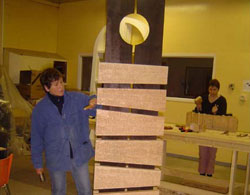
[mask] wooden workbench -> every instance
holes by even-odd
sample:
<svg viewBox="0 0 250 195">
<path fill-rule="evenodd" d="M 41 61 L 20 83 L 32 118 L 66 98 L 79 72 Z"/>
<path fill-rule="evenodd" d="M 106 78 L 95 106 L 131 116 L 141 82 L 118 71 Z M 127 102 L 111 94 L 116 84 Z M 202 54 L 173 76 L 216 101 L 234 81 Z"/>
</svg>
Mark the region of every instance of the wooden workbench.
<svg viewBox="0 0 250 195">
<path fill-rule="evenodd" d="M 189 133 L 179 131 L 175 126 L 172 130 L 165 130 L 164 135 L 164 140 L 172 140 L 181 141 L 186 143 L 190 143 L 200 145 L 213 147 L 220 148 L 224 148 L 233 150 L 230 179 L 229 187 L 229 191 L 228 193 L 229 195 L 233 195 L 234 184 L 235 178 L 235 169 L 236 171 L 238 152 L 240 151 L 250 153 L 250 138 L 248 135 L 244 137 L 236 136 L 240 134 L 238 133 L 234 133 L 224 134 L 223 132 L 219 131 L 207 130 L 204 132 L 198 132 L 200 133 L 192 132 L 187 132 Z M 248 191 L 249 173 L 250 163 L 249 154 L 248 156 L 247 171 L 245 184 L 244 195 L 246 195 Z"/>
</svg>

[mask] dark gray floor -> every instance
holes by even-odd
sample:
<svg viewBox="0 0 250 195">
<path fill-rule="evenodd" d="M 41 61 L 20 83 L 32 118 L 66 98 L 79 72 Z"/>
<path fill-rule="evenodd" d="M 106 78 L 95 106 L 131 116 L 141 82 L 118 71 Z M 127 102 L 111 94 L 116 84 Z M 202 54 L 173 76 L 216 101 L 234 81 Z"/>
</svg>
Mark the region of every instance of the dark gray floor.
<svg viewBox="0 0 250 195">
<path fill-rule="evenodd" d="M 50 195 L 50 183 L 48 175 L 48 172 L 45 172 L 46 182 L 41 183 L 37 175 L 36 174 L 31 162 L 30 156 L 14 156 L 11 177 L 9 184 L 12 195 Z M 197 174 L 197 170 L 198 162 L 196 161 L 180 159 L 180 158 L 167 157 L 166 162 L 166 166 L 172 168 Z M 224 179 L 229 181 L 230 171 L 230 167 L 218 166 L 218 164 L 215 168 L 215 172 L 214 177 L 220 179 Z M 70 174 L 67 174 L 67 195 L 77 195 L 74 183 Z M 245 177 L 245 170 L 238 169 L 236 176 L 236 183 L 244 183 Z M 93 161 L 91 161 L 90 171 L 91 181 L 93 181 Z M 0 193 L 1 195 L 3 191 L 1 188 Z"/>
<path fill-rule="evenodd" d="M 13 163 L 9 185 L 11 192 L 12 195 L 47 195 L 51 194 L 50 191 L 50 182 L 49 178 L 48 173 L 49 172 L 45 171 L 45 175 L 46 181 L 42 183 L 43 182 L 40 182 L 39 178 L 36 174 L 31 162 L 30 156 L 14 156 Z M 76 189 L 72 178 L 70 173 L 68 174 L 67 175 L 67 195 L 76 195 Z M 92 173 L 90 178 L 93 178 L 93 166 L 90 167 Z"/>
</svg>

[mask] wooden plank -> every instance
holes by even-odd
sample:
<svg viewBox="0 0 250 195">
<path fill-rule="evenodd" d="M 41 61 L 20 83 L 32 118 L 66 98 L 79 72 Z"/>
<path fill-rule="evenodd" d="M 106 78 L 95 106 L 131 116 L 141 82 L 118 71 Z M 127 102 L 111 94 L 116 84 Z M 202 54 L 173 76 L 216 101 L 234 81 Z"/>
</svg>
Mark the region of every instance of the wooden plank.
<svg viewBox="0 0 250 195">
<path fill-rule="evenodd" d="M 155 170 L 148 169 L 126 168 L 115 167 L 103 166 L 95 166 L 94 185 L 94 189 L 103 189 L 124 188 L 142 187 L 153 186 L 159 186 L 160 184 L 161 172 L 159 169 Z"/>
<path fill-rule="evenodd" d="M 158 190 L 142 190 L 140 191 L 121 192 L 108 192 L 102 193 L 94 192 L 94 195 L 160 195 L 160 191 Z"/>
<path fill-rule="evenodd" d="M 218 193 L 209 191 L 196 188 L 188 187 L 190 186 L 185 186 L 177 184 L 167 182 L 163 181 L 161 181 L 161 184 L 160 189 L 163 195 L 164 194 L 169 190 L 172 191 L 182 194 L 197 195 L 226 195 L 223 193 Z"/>
<path fill-rule="evenodd" d="M 226 116 L 214 115 L 199 113 L 191 112 L 187 112 L 186 117 L 186 125 L 191 127 L 192 123 L 196 124 L 200 131 L 203 129 L 201 128 L 217 130 L 222 131 L 226 131 L 233 132 L 237 131 L 238 123 L 238 119 L 232 116 Z"/>
<path fill-rule="evenodd" d="M 130 45 L 123 41 L 120 35 L 119 30 L 120 23 L 123 17 L 134 12 L 134 0 L 119 1 L 115 0 L 107 0 L 107 16 L 106 35 L 106 42 L 105 57 L 105 61 L 108 62 L 114 62 L 131 63 L 132 61 L 132 45 Z"/>
<path fill-rule="evenodd" d="M 110 83 L 131 84 L 159 84 L 166 85 L 167 83 L 168 67 L 164 66 L 160 66 L 138 65 L 126 64 L 118 63 L 101 63 L 99 64 L 98 81 L 100 83 Z"/>
<path fill-rule="evenodd" d="M 3 26 L 4 20 L 4 0 L 0 0 L 0 65 L 3 65 L 3 28 L 4 24 Z"/>
<path fill-rule="evenodd" d="M 212 177 L 208 177 L 200 176 L 200 175 L 175 169 L 171 169 L 166 167 L 163 167 L 162 170 L 163 174 L 169 176 L 173 177 L 178 179 L 178 183 L 183 185 L 188 186 L 194 187 L 202 189 L 216 192 L 221 193 L 227 193 L 229 189 L 229 186 L 228 181 L 214 178 Z"/>
<path fill-rule="evenodd" d="M 129 113 L 113 111 L 103 110 L 99 110 L 98 108 L 97 112 L 96 129 L 96 135 L 99 136 L 162 136 L 164 132 L 164 117 L 154 116 L 150 116 L 146 115 Z"/>
<path fill-rule="evenodd" d="M 238 119 L 235 117 L 230 117 L 228 124 L 228 131 L 232 132 L 236 132 L 238 129 Z"/>
<path fill-rule="evenodd" d="M 168 140 L 168 139 L 172 140 L 181 141 L 186 143 L 190 143 L 205 146 L 220 148 L 225 148 L 246 152 L 250 152 L 250 145 L 249 138 L 247 137 L 237 137 L 236 134 L 233 136 L 228 136 L 217 131 L 210 131 L 206 130 L 206 132 L 202 133 L 182 133 L 179 131 L 172 130 L 170 131 L 165 131 L 164 134 L 164 139 Z"/>
<path fill-rule="evenodd" d="M 147 110 L 160 111 L 165 111 L 166 96 L 166 91 L 164 90 L 153 90 L 147 89 L 149 90 L 141 89 L 122 89 L 102 88 L 98 88 L 97 95 L 97 103 L 100 105 L 119 107 L 131 108 Z"/>
<path fill-rule="evenodd" d="M 146 165 L 161 166 L 162 164 L 163 141 L 161 140 L 152 140 L 148 141 L 144 140 L 96 140 L 96 146 L 95 161 L 108 162 L 124 163 L 133 164 L 141 164 Z"/>
</svg>

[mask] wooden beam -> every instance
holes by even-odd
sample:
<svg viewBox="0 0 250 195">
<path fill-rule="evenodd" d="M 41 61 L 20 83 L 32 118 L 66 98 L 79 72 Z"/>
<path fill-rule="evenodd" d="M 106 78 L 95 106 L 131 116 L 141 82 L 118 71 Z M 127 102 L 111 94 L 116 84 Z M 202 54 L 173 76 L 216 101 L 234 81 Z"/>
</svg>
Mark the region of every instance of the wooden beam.
<svg viewBox="0 0 250 195">
<path fill-rule="evenodd" d="M 94 195 L 160 195 L 160 191 L 158 190 L 142 190 L 140 191 L 121 192 L 110 192 L 102 193 L 94 192 Z"/>
<path fill-rule="evenodd" d="M 164 16 L 165 4 L 165 0 L 137 0 L 137 13 L 140 14 L 145 17 L 149 24 L 150 28 L 150 32 L 148 37 L 145 42 L 136 46 L 135 51 L 135 64 L 144 64 L 161 65 L 162 61 L 162 46 L 163 34 Z"/>
<path fill-rule="evenodd" d="M 117 0 L 107 0 L 107 15 L 106 36 L 106 40 L 105 61 L 108 62 L 112 62 L 131 63 L 132 61 L 132 46 L 123 41 L 120 35 L 119 30 L 120 23 L 123 17 L 134 12 L 134 0 L 119 1 Z"/>
<path fill-rule="evenodd" d="M 186 117 L 186 125 L 191 127 L 192 123 L 198 125 L 196 126 L 201 128 L 197 130 L 203 131 L 202 130 L 202 128 L 205 129 L 209 129 L 223 131 L 236 132 L 238 127 L 238 121 L 236 117 L 231 116 L 227 116 L 213 115 L 201 113 L 189 112 L 187 112 Z"/>
<path fill-rule="evenodd" d="M 4 0 L 0 0 L 0 65 L 3 65 L 3 33 L 4 27 L 3 29 L 4 25 Z"/>
<path fill-rule="evenodd" d="M 161 140 L 152 140 L 148 141 L 144 140 L 96 140 L 96 146 L 95 161 L 108 162 L 122 163 L 133 164 L 139 164 L 146 165 L 161 166 L 162 164 L 163 141 Z"/>
<path fill-rule="evenodd" d="M 45 5 L 51 6 L 59 8 L 61 6 L 57 3 L 56 3 L 46 0 L 31 0 L 31 1 Z"/>
<path fill-rule="evenodd" d="M 166 85 L 167 83 L 168 68 L 164 66 L 160 66 L 138 65 L 126 64 L 116 63 L 101 63 L 99 64 L 98 81 L 100 83 L 110 83 L 131 84 L 157 84 Z"/>
<path fill-rule="evenodd" d="M 96 165 L 95 167 L 94 184 L 94 188 L 95 190 L 102 189 L 123 188 L 143 187 L 158 186 L 160 185 L 161 172 L 159 169 L 155 170 L 148 169 L 126 168 L 114 167 L 104 166 L 100 166 Z"/>
<path fill-rule="evenodd" d="M 169 183 L 170 182 L 161 181 L 161 184 L 160 189 L 163 194 L 165 194 L 164 192 L 169 190 L 172 191 L 176 192 L 185 193 L 192 195 L 226 195 L 223 193 L 218 193 L 209 191 L 196 188 L 185 186 L 177 184 Z"/>
<path fill-rule="evenodd" d="M 165 90 L 135 89 L 121 89 L 103 88 L 99 88 L 97 92 L 97 103 L 101 105 L 111 106 L 115 107 L 132 108 L 146 110 L 161 111 L 165 111 L 166 94 Z"/>
<path fill-rule="evenodd" d="M 192 187 L 200 188 L 200 189 L 212 191 L 220 193 L 227 193 L 229 189 L 229 185 L 228 181 L 214 178 L 212 177 L 208 177 L 200 176 L 200 175 L 174 169 L 163 167 L 162 170 L 163 174 L 168 176 L 177 177 L 178 179 L 179 184 Z"/>
<path fill-rule="evenodd" d="M 162 136 L 164 132 L 164 117 L 156 116 L 150 116 L 146 115 L 129 113 L 113 111 L 103 110 L 99 110 L 98 108 L 97 112 L 96 129 L 96 135 L 99 136 Z"/>
</svg>

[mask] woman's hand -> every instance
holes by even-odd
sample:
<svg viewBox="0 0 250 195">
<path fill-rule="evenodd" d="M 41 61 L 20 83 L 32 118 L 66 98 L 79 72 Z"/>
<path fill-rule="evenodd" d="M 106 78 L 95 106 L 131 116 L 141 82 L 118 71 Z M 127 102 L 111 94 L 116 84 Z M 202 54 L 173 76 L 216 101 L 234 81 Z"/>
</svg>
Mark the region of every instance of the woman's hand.
<svg viewBox="0 0 250 195">
<path fill-rule="evenodd" d="M 97 103 L 97 99 L 95 98 L 91 99 L 90 98 L 89 105 L 84 108 L 84 110 L 86 110 L 91 109 L 95 107 Z"/>
<path fill-rule="evenodd" d="M 202 111 L 202 105 L 201 104 L 197 104 L 196 107 L 198 111 Z"/>
<path fill-rule="evenodd" d="M 36 171 L 37 174 L 39 175 L 43 173 L 44 172 L 43 168 L 37 168 Z"/>
<path fill-rule="evenodd" d="M 215 104 L 212 108 L 212 113 L 215 114 L 217 113 L 218 109 L 219 106 Z"/>
<path fill-rule="evenodd" d="M 202 110 L 202 97 L 200 96 L 198 96 L 194 101 L 196 105 L 197 110 L 200 111 Z"/>
</svg>

